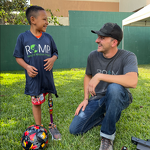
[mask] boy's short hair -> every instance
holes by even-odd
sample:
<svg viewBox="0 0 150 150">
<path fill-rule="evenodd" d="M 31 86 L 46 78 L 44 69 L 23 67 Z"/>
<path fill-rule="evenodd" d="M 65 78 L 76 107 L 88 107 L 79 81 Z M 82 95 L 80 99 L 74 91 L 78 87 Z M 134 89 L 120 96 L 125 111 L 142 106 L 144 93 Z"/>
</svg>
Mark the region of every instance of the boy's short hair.
<svg viewBox="0 0 150 150">
<path fill-rule="evenodd" d="M 31 25 L 30 17 L 32 16 L 36 18 L 38 15 L 38 11 L 43 10 L 45 9 L 39 6 L 33 5 L 35 6 L 31 6 L 26 9 L 26 17 L 30 25 Z"/>
</svg>

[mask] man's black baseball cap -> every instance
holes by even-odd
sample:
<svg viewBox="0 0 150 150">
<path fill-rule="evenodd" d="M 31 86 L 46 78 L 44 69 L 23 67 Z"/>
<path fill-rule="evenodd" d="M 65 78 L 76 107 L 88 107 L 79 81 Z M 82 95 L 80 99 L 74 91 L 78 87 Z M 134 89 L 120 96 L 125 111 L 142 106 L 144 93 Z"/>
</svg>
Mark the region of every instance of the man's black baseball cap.
<svg viewBox="0 0 150 150">
<path fill-rule="evenodd" d="M 120 25 L 119 27 L 116 23 L 107 23 L 103 25 L 103 26 L 99 31 L 91 30 L 91 32 L 105 37 L 111 37 L 119 41 L 121 41 L 123 37 L 123 33 L 121 27 L 120 29 Z"/>
</svg>

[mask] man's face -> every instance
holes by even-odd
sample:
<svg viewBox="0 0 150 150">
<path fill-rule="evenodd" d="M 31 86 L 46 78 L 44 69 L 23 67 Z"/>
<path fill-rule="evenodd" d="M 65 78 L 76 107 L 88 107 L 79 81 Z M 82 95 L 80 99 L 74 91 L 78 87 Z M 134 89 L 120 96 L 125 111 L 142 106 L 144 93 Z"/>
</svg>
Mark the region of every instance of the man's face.
<svg viewBox="0 0 150 150">
<path fill-rule="evenodd" d="M 110 37 L 106 37 L 98 35 L 98 37 L 95 42 L 98 44 L 98 49 L 97 50 L 98 52 L 107 53 L 111 48 L 113 39 Z"/>
<path fill-rule="evenodd" d="M 38 10 L 38 14 L 36 18 L 35 17 L 35 21 L 36 29 L 39 31 L 46 32 L 47 24 L 48 26 L 47 16 L 46 12 L 44 10 L 40 10 L 39 12 Z"/>
</svg>

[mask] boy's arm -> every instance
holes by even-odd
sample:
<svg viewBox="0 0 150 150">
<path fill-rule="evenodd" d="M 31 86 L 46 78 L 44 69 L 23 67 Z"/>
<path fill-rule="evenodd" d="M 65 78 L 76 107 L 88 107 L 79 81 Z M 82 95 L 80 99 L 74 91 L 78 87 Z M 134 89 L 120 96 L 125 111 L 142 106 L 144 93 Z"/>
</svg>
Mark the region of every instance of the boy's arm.
<svg viewBox="0 0 150 150">
<path fill-rule="evenodd" d="M 25 69 L 26 69 L 29 76 L 29 77 L 33 77 L 32 78 L 36 76 L 38 74 L 37 70 L 38 71 L 35 67 L 27 64 L 22 58 L 17 58 L 16 56 L 16 59 L 17 63 Z"/>
<path fill-rule="evenodd" d="M 44 65 L 45 68 L 44 68 L 46 71 L 50 71 L 53 67 L 54 63 L 57 59 L 57 57 L 58 56 L 54 55 L 50 58 L 48 58 L 44 60 L 46 63 Z"/>
</svg>

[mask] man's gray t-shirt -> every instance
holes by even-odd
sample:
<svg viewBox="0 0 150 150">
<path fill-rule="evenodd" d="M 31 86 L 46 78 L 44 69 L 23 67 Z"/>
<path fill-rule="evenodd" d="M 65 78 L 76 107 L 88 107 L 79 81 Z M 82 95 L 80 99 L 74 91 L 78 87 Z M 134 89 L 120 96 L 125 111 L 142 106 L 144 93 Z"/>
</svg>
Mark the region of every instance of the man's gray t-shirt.
<svg viewBox="0 0 150 150">
<path fill-rule="evenodd" d="M 98 73 L 114 75 L 121 75 L 125 74 L 129 72 L 136 72 L 138 73 L 137 59 L 134 53 L 133 53 L 129 51 L 118 49 L 118 52 L 111 58 L 105 58 L 102 53 L 97 51 L 97 50 L 91 52 L 88 57 L 86 70 L 86 74 L 88 75 L 92 75 L 92 77 L 96 74 Z M 100 81 L 100 82 L 96 87 L 95 89 L 96 95 L 95 97 L 91 97 L 90 99 L 98 99 L 102 98 L 105 94 L 107 90 L 107 88 L 110 83 L 104 82 L 105 81 Z"/>
</svg>

